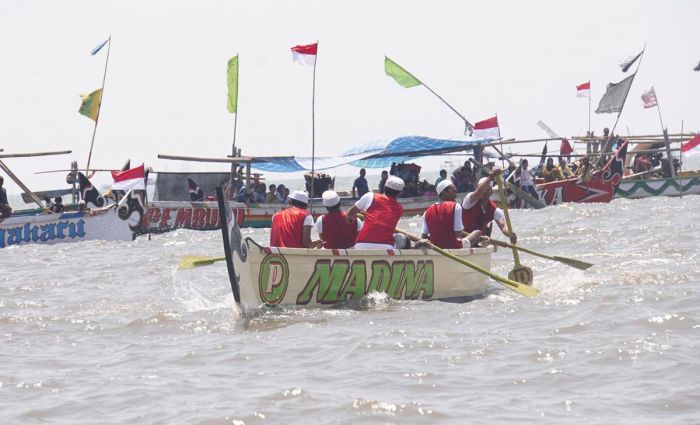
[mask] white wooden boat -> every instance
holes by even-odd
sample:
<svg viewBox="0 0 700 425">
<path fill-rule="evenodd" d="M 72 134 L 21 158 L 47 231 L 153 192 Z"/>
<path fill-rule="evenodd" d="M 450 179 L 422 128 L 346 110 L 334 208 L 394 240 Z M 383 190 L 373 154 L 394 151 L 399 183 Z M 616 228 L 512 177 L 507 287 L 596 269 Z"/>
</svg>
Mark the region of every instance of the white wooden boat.
<svg viewBox="0 0 700 425">
<path fill-rule="evenodd" d="M 17 245 L 38 244 L 50 244 L 76 242 L 88 240 L 103 240 L 114 241 L 118 240 L 131 241 L 135 236 L 134 230 L 137 226 L 140 216 L 132 218 L 119 213 L 113 204 L 112 206 L 95 210 L 70 212 L 59 214 L 48 214 L 44 213 L 27 215 L 19 214 L 0 220 L 0 248 Z"/>
<path fill-rule="evenodd" d="M 228 271 L 234 297 L 245 312 L 267 305 L 322 307 L 327 307 L 361 299 L 366 295 L 373 292 L 384 293 L 396 300 L 464 300 L 481 295 L 486 291 L 488 276 L 458 263 L 435 252 L 420 249 L 408 250 L 324 250 L 262 247 L 249 238 L 243 240 L 237 222 L 230 213 L 231 207 L 219 196 L 220 221 L 228 224 L 222 232 Z M 488 270 L 495 247 L 449 250 L 455 255 Z"/>
</svg>

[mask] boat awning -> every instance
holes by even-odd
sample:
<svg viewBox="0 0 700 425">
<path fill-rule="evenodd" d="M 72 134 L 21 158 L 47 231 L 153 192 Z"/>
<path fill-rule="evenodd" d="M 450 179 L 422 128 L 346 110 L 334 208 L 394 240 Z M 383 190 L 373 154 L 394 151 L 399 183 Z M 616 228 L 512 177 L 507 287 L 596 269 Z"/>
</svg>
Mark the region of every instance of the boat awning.
<svg viewBox="0 0 700 425">
<path fill-rule="evenodd" d="M 491 139 L 457 141 L 436 139 L 420 136 L 406 136 L 393 139 L 375 141 L 352 148 L 335 157 L 315 157 L 314 169 L 318 171 L 334 168 L 343 165 L 350 165 L 366 168 L 381 168 L 389 166 L 395 162 L 402 162 L 414 157 L 436 155 L 467 150 L 491 141 Z M 311 157 L 255 157 L 256 161 L 251 164 L 253 168 L 264 171 L 273 172 L 295 172 L 311 170 Z"/>
</svg>

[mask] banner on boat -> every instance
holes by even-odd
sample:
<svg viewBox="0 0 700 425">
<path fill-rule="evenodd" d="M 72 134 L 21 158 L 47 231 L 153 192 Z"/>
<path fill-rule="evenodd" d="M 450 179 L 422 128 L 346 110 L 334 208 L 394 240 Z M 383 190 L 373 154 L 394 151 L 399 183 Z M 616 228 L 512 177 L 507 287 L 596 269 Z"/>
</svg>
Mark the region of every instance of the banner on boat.
<svg viewBox="0 0 700 425">
<path fill-rule="evenodd" d="M 220 228 L 220 222 L 218 208 L 211 208 L 204 204 L 193 204 L 186 207 L 181 206 L 172 208 L 157 206 L 149 206 L 145 220 L 144 225 L 155 231 L 165 231 L 180 228 L 196 230 L 211 230 Z M 245 215 L 245 208 L 232 208 L 232 211 L 236 218 L 238 224 L 242 226 Z"/>
<path fill-rule="evenodd" d="M 46 214 L 27 216 L 13 216 L 0 222 L 0 248 L 18 245 L 35 244 L 50 244 L 72 242 L 87 240 L 124 240 L 129 241 L 133 239 L 134 235 L 130 227 L 130 222 L 119 217 L 116 211 L 112 209 L 93 214 L 82 212 L 76 212 L 50 215 Z"/>
<path fill-rule="evenodd" d="M 434 265 L 432 260 L 401 260 L 390 262 L 382 259 L 373 261 L 342 259 L 317 259 L 314 264 L 312 271 L 299 293 L 289 294 L 295 298 L 296 305 L 319 304 L 335 304 L 354 299 L 359 299 L 371 292 L 383 292 L 393 298 L 411 300 L 431 298 L 434 292 Z M 277 254 L 269 254 L 261 261 L 258 277 L 258 286 L 260 298 L 267 304 L 278 304 L 283 300 L 288 290 L 290 277 L 290 268 L 284 255 Z"/>
</svg>

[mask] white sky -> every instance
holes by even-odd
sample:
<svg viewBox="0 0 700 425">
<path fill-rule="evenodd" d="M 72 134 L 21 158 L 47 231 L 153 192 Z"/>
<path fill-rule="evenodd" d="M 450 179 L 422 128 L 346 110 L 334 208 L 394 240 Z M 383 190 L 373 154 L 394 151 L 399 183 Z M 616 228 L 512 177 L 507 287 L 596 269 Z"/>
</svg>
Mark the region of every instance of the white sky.
<svg viewBox="0 0 700 425">
<path fill-rule="evenodd" d="M 388 55 L 436 90 L 473 123 L 498 113 L 503 137 L 525 139 L 545 136 L 535 123 L 540 118 L 561 135 L 582 135 L 588 127 L 588 100 L 575 97 L 575 85 L 591 79 L 594 110 L 607 84 L 625 78 L 617 63 L 648 46 L 616 133 L 659 134 L 660 126 L 656 109 L 643 110 L 640 93 L 654 84 L 666 126 L 678 133 L 683 119 L 686 131 L 700 131 L 700 73 L 691 70 L 700 60 L 700 1 L 352 1 L 57 1 L 1 0 L 0 5 L 0 146 L 6 153 L 71 149 L 72 155 L 35 159 L 8 159 L 4 161 L 35 191 L 65 187 L 64 174 L 34 175 L 35 171 L 67 167 L 72 159 L 85 166 L 94 123 L 77 113 L 81 93 L 88 93 L 101 85 L 106 48 L 94 57 L 88 53 L 111 33 L 113 42 L 92 166 L 98 168 L 120 167 L 128 157 L 134 164 L 145 162 L 158 170 L 226 170 L 226 166 L 157 160 L 157 153 L 220 157 L 230 153 L 234 118 L 226 109 L 226 60 L 240 53 L 240 82 L 238 144 L 248 155 L 310 155 L 312 69 L 291 62 L 290 46 L 319 41 L 316 108 L 316 155 L 334 155 L 350 147 L 388 136 L 413 135 L 459 139 L 463 131 L 462 121 L 421 86 L 404 90 L 383 73 L 383 55 Z M 595 133 L 614 123 L 615 114 L 592 115 Z M 541 145 L 512 148 L 519 153 L 539 152 Z M 98 185 L 109 182 L 108 175 L 96 177 Z M 6 177 L 6 187 L 15 194 L 18 190 Z M 349 166 L 338 175 L 357 172 Z"/>
</svg>

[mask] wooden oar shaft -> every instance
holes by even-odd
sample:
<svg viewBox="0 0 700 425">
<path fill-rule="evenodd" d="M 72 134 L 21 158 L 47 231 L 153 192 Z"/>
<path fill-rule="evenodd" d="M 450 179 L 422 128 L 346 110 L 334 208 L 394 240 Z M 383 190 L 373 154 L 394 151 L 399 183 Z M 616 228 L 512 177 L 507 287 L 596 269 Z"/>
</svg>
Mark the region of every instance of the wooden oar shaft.
<svg viewBox="0 0 700 425">
<path fill-rule="evenodd" d="M 566 257 L 558 256 L 552 256 L 534 251 L 523 247 L 510 244 L 506 242 L 494 239 L 490 239 L 489 242 L 494 245 L 506 248 L 514 248 L 520 251 L 536 256 L 554 261 L 560 262 L 578 269 L 585 270 L 593 266 L 593 264 L 584 261 Z M 462 235 L 466 236 L 468 232 L 463 232 Z"/>
<path fill-rule="evenodd" d="M 513 229 L 509 215 L 509 212 L 505 193 L 501 176 L 499 173 L 496 177 L 500 197 L 505 217 L 506 225 L 508 226 L 508 230 L 511 236 L 513 233 Z M 521 266 L 518 253 L 517 249 L 513 246 L 512 250 L 515 264 L 516 268 Z"/>
<path fill-rule="evenodd" d="M 530 286 L 524 285 L 518 282 L 496 274 L 467 260 L 454 255 L 441 248 L 440 248 L 429 242 L 428 242 L 427 246 L 432 250 L 439 253 L 444 256 L 460 263 L 478 272 L 486 275 L 490 277 L 494 280 L 515 291 L 525 296 L 531 297 L 537 295 L 539 291 L 535 288 Z M 421 239 L 407 232 L 397 228 L 394 232 L 402 234 L 410 239 L 411 241 L 416 242 Z"/>
</svg>

